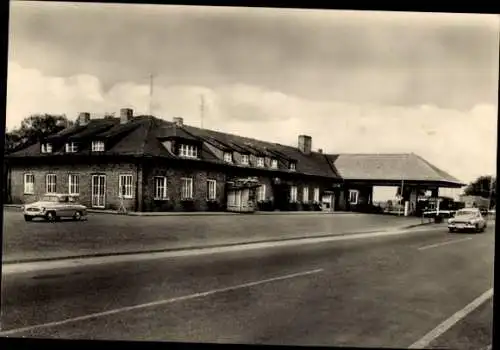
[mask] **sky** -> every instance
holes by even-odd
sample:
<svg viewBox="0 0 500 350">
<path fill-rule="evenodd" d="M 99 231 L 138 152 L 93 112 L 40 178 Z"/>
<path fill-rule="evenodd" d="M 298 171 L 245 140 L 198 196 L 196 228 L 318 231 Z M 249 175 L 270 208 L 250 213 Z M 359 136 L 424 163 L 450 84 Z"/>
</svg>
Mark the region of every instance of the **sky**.
<svg viewBox="0 0 500 350">
<path fill-rule="evenodd" d="M 34 113 L 66 114 L 71 120 L 84 111 L 99 115 L 131 106 L 137 114 L 152 114 L 169 120 L 177 116 L 184 117 L 184 123 L 296 146 L 298 133 L 312 136 L 313 148 L 332 153 L 385 153 L 414 152 L 461 180 L 469 183 L 482 174 L 495 174 L 496 164 L 500 21 L 497 15 L 417 13 L 221 7 L 30 2 L 13 1 L 10 12 L 9 56 L 6 130 L 19 126 L 22 119 Z M 201 110 L 201 95 L 204 100 L 203 114 Z"/>
</svg>

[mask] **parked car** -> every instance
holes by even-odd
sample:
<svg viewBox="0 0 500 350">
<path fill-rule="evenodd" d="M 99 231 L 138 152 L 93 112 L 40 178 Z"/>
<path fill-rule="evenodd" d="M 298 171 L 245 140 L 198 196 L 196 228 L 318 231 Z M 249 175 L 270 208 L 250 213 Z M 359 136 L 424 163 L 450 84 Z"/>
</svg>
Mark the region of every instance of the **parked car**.
<svg viewBox="0 0 500 350">
<path fill-rule="evenodd" d="M 461 230 L 471 230 L 475 232 L 484 232 L 487 226 L 487 221 L 483 216 L 478 208 L 469 208 L 465 209 L 461 209 L 457 211 L 454 217 L 448 220 L 448 228 L 450 232 L 453 232 Z"/>
<path fill-rule="evenodd" d="M 42 218 L 48 221 L 54 221 L 59 220 L 62 218 L 71 218 L 75 220 L 81 220 L 87 216 L 87 207 L 79 203 L 77 197 L 65 194 L 50 194 L 42 197 L 39 201 L 23 206 L 23 214 L 26 221 L 30 221 L 34 218 Z"/>
</svg>

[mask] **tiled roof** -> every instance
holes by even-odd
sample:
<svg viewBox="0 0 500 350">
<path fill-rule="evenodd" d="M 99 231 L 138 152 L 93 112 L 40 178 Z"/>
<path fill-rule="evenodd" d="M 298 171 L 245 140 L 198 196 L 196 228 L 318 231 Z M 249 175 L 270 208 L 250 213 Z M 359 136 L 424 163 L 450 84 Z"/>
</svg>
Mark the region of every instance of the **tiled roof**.
<svg viewBox="0 0 500 350">
<path fill-rule="evenodd" d="M 184 126 L 190 133 L 196 136 L 201 135 L 208 137 L 212 137 L 227 145 L 237 145 L 233 148 L 237 151 L 242 148 L 248 152 L 255 155 L 263 155 L 278 158 L 281 153 L 287 162 L 293 159 L 296 163 L 296 172 L 310 175 L 334 178 L 338 178 L 338 176 L 334 171 L 324 155 L 317 152 L 312 152 L 309 154 L 305 154 L 299 151 L 297 147 L 287 146 L 275 143 L 268 142 L 221 132 L 215 131 L 189 126 Z"/>
<path fill-rule="evenodd" d="M 188 140 L 199 141 L 199 139 L 195 137 L 185 130 L 184 128 L 176 126 L 174 123 L 170 123 L 162 120 L 157 119 L 157 123 L 158 127 L 155 131 L 154 136 L 161 139 L 163 138 L 167 139 L 168 138 L 174 138 L 176 137 Z"/>
<path fill-rule="evenodd" d="M 52 140 L 56 140 L 62 137 L 69 137 L 69 136 L 77 134 L 86 129 L 87 126 L 78 125 L 74 125 L 72 126 L 64 129 L 52 135 L 49 135 L 46 139 L 48 140 L 46 141 Z"/>
<path fill-rule="evenodd" d="M 296 162 L 296 173 L 332 178 L 343 178 L 347 180 L 407 180 L 434 181 L 459 185 L 460 181 L 415 154 L 324 154 L 316 152 L 304 154 L 296 147 L 258 140 L 212 130 L 203 129 L 187 125 L 177 126 L 172 122 L 150 116 L 139 116 L 124 124 L 120 124 L 118 118 L 92 120 L 83 130 L 79 127 L 71 127 L 57 134 L 62 137 L 69 136 L 101 137 L 109 141 L 103 154 L 124 155 L 175 158 L 162 144 L 164 140 L 173 137 L 179 137 L 190 140 L 203 141 L 200 154 L 202 159 L 209 162 L 226 163 L 215 155 L 204 143 L 208 142 L 222 150 L 232 149 L 236 152 L 272 157 L 278 160 L 281 171 L 288 171 L 289 162 Z M 35 156 L 40 155 L 40 143 L 24 148 L 9 155 L 15 157 Z M 101 129 L 106 125 L 107 129 Z"/>
<path fill-rule="evenodd" d="M 462 184 L 459 180 L 442 170 L 429 163 L 421 157 L 413 153 L 407 154 L 348 154 L 328 155 L 328 157 L 342 178 L 349 180 L 393 180 L 397 181 L 406 180 L 432 181 L 453 183 L 454 184 Z"/>
<path fill-rule="evenodd" d="M 112 119 L 101 119 L 91 120 L 88 125 L 79 128 L 83 128 L 82 130 L 76 133 L 69 135 L 62 135 L 67 136 L 69 140 L 85 139 L 104 132 L 112 128 L 120 122 L 116 117 Z"/>
</svg>

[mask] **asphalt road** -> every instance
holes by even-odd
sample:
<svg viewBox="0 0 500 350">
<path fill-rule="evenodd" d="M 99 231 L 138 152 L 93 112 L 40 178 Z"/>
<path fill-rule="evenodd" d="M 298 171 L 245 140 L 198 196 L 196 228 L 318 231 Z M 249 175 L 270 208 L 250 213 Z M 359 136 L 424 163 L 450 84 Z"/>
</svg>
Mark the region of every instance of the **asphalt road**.
<svg viewBox="0 0 500 350">
<path fill-rule="evenodd" d="M 494 229 L 490 227 L 484 234 L 468 235 L 436 230 L 395 236 L 228 253 L 200 256 L 190 256 L 151 261 L 139 261 L 91 266 L 82 266 L 35 273 L 11 274 L 3 276 L 2 291 L 2 336 L 95 339 L 269 344 L 386 347 L 407 348 L 479 296 L 492 288 L 494 241 Z M 436 347 L 479 349 L 490 344 L 492 309 L 488 301 L 448 329 L 429 345 Z"/>
</svg>

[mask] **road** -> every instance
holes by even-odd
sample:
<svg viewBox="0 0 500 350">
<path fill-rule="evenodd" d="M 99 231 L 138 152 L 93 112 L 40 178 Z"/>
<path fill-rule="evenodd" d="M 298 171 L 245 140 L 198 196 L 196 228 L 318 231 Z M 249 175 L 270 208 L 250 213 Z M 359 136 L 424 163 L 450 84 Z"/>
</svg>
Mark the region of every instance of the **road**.
<svg viewBox="0 0 500 350">
<path fill-rule="evenodd" d="M 409 348 L 447 319 L 448 324 L 428 346 L 479 349 L 491 344 L 492 307 L 488 299 L 461 320 L 449 320 L 452 315 L 492 288 L 494 241 L 494 229 L 490 227 L 485 233 L 476 235 L 450 234 L 443 230 L 433 230 L 389 237 L 381 237 L 215 254 L 75 267 L 55 270 L 3 275 L 2 288 L 2 336 L 95 339 L 271 344 Z"/>
</svg>

